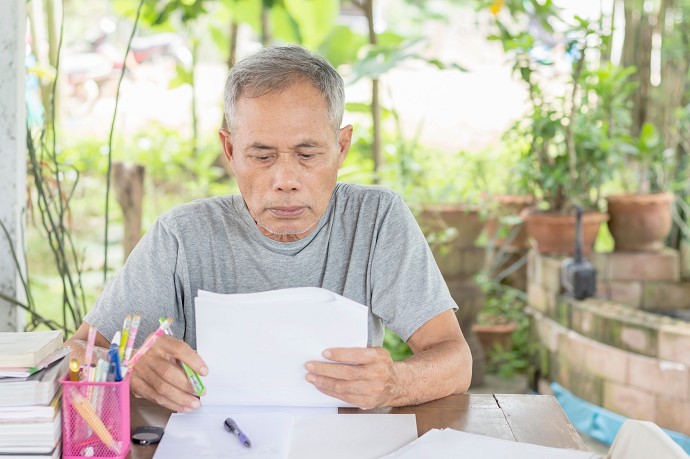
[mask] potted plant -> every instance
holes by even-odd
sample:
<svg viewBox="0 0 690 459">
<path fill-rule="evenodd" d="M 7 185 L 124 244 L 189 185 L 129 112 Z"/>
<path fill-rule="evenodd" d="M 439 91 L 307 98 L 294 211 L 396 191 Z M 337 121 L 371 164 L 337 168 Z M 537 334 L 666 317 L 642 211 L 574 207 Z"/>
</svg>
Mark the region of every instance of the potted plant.
<svg viewBox="0 0 690 459">
<path fill-rule="evenodd" d="M 524 292 L 491 281 L 480 275 L 478 279 L 486 298 L 483 306 L 478 315 L 476 323 L 471 326 L 483 348 L 487 361 L 491 361 L 496 355 L 512 351 L 514 334 L 520 329 L 527 329 L 527 320 L 523 308 L 525 304 L 524 297 Z"/>
<path fill-rule="evenodd" d="M 601 223 L 608 219 L 607 215 L 599 211 L 602 186 L 611 176 L 614 153 L 617 148 L 619 93 L 628 88 L 626 78 L 630 71 L 611 66 L 600 69 L 589 69 L 584 65 L 589 37 L 596 32 L 588 21 L 577 19 L 577 24 L 571 27 L 566 36 L 572 37 L 567 42 L 563 58 L 572 62 L 567 78 L 566 93 L 554 94 L 544 83 L 545 69 L 553 63 L 533 56 L 539 46 L 532 34 L 525 31 L 514 33 L 498 21 L 500 39 L 506 52 L 514 57 L 514 70 L 526 84 L 530 102 L 530 113 L 511 128 L 504 139 L 520 157 L 515 177 L 538 199 L 538 206 L 524 213 L 527 232 L 541 253 L 572 254 L 575 243 L 575 206 L 584 207 L 583 229 L 586 254 L 592 250 Z"/>
<path fill-rule="evenodd" d="M 672 227 L 672 205 L 675 198 L 672 192 L 664 192 L 668 165 L 673 163 L 672 159 L 666 157 L 666 150 L 655 126 L 649 123 L 644 123 L 637 137 L 628 136 L 618 170 L 626 193 L 607 196 L 610 219 L 608 226 L 614 240 L 616 251 L 658 251 L 664 247 L 664 242 Z"/>
</svg>

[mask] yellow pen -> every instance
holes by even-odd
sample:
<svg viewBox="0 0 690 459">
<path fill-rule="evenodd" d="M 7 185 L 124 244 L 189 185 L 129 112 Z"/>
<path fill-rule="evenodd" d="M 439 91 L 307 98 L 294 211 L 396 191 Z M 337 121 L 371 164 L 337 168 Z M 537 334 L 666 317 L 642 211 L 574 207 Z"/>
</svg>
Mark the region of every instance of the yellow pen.
<svg viewBox="0 0 690 459">
<path fill-rule="evenodd" d="M 123 361 L 125 354 L 126 345 L 128 341 L 128 337 L 130 329 L 132 322 L 132 314 L 127 314 L 124 321 L 123 327 L 121 333 L 121 338 L 118 344 L 118 350 L 120 361 L 121 362 Z"/>
</svg>

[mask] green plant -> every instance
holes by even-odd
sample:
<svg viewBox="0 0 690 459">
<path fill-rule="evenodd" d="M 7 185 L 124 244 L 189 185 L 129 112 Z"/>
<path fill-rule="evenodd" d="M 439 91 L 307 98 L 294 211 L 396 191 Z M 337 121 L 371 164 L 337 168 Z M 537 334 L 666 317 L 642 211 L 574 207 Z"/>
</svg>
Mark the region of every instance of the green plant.
<svg viewBox="0 0 690 459">
<path fill-rule="evenodd" d="M 518 121 L 506 135 L 505 140 L 521 158 L 516 172 L 523 187 L 539 198 L 550 211 L 568 213 L 575 204 L 590 209 L 598 209 L 602 186 L 611 178 L 612 166 L 624 133 L 630 123 L 626 110 L 629 96 L 634 87 L 627 79 L 635 69 L 619 68 L 609 64 L 601 66 L 588 64 L 587 56 L 592 41 L 601 35 L 596 25 L 576 16 L 570 24 L 561 19 L 552 3 L 547 1 L 535 9 L 531 17 L 537 17 L 547 32 L 554 33 L 552 23 L 558 22 L 565 32 L 555 39 L 564 42 L 564 52 L 557 56 L 559 62 L 570 62 L 570 68 L 566 75 L 565 94 L 561 85 L 548 83 L 554 64 L 550 58 L 542 57 L 545 46 L 530 31 L 521 29 L 526 14 L 512 5 L 508 23 L 497 17 L 496 22 L 498 33 L 490 38 L 501 42 L 505 51 L 513 61 L 513 69 L 526 85 L 531 109 L 528 116 Z"/>
<path fill-rule="evenodd" d="M 623 147 L 623 155 L 621 155 L 621 163 L 617 169 L 621 178 L 621 182 L 626 192 L 634 192 L 640 194 L 644 194 L 657 191 L 664 191 L 668 189 L 673 178 L 673 174 L 675 158 L 673 150 L 664 147 L 663 140 L 657 128 L 649 122 L 644 122 L 638 136 L 627 135 Z"/>
<path fill-rule="evenodd" d="M 489 354 L 487 365 L 487 371 L 503 378 L 512 378 L 515 374 L 525 371 L 529 362 L 529 319 L 524 310 L 526 303 L 525 293 L 521 291 L 501 284 L 491 280 L 487 277 L 485 272 L 477 276 L 477 280 L 485 294 L 485 302 L 479 314 L 477 323 L 491 325 L 516 324 L 517 328 L 512 335 L 512 344 L 510 349 L 504 349 L 497 345 L 494 349 L 486 350 Z"/>
<path fill-rule="evenodd" d="M 412 351 L 411 350 L 405 341 L 403 341 L 400 337 L 390 330 L 386 328 L 385 332 L 383 346 L 385 348 L 391 353 L 391 356 L 394 361 L 398 361 L 403 360 L 412 355 Z"/>
</svg>

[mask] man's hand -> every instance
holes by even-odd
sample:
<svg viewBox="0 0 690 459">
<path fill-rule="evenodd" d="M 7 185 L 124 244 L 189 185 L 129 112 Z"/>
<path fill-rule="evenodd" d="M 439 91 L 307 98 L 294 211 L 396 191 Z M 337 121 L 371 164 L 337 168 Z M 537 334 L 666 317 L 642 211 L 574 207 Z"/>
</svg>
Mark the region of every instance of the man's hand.
<svg viewBox="0 0 690 459">
<path fill-rule="evenodd" d="M 335 363 L 314 361 L 309 361 L 305 366 L 308 371 L 306 379 L 320 391 L 327 395 L 337 398 L 364 409 L 386 406 L 390 405 L 391 401 L 398 397 L 403 389 L 399 383 L 392 359 L 389 352 L 381 346 L 370 348 L 334 348 L 325 350 L 322 356 Z"/>
<path fill-rule="evenodd" d="M 130 385 L 132 393 L 136 396 L 145 398 L 165 407 L 178 412 L 187 412 L 200 408 L 200 401 L 194 394 L 194 390 L 177 360 L 183 361 L 202 376 L 206 376 L 208 372 L 206 365 L 199 355 L 186 342 L 167 336 L 161 336 L 131 369 L 131 376 Z"/>
</svg>

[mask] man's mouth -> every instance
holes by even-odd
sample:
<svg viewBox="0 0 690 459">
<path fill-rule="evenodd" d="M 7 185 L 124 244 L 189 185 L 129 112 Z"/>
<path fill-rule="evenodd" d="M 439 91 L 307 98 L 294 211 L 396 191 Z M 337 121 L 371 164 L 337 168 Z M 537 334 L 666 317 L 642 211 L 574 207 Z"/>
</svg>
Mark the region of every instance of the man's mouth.
<svg viewBox="0 0 690 459">
<path fill-rule="evenodd" d="M 306 207 L 302 206 L 281 206 L 277 207 L 272 207 L 268 209 L 272 214 L 278 217 L 297 217 L 301 215 L 306 211 Z"/>
</svg>

